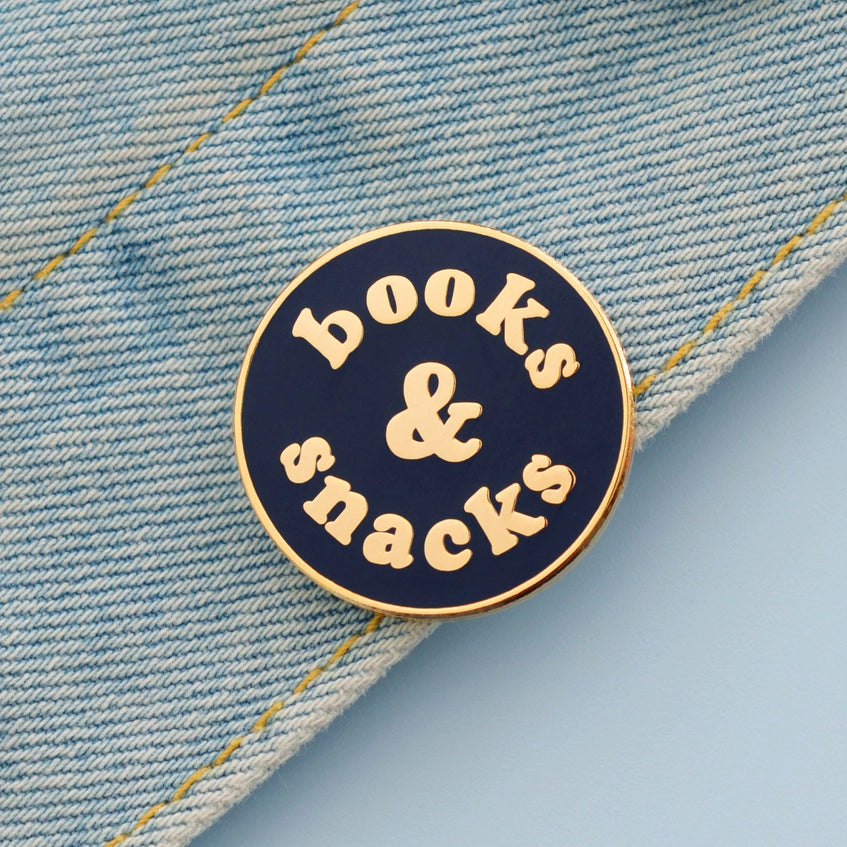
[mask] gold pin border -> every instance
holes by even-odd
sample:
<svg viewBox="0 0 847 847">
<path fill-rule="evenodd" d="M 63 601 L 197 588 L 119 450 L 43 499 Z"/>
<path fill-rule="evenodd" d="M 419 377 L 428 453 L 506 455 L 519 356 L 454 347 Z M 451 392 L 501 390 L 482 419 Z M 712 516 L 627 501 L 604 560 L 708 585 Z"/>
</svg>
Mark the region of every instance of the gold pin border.
<svg viewBox="0 0 847 847">
<path fill-rule="evenodd" d="M 383 226 L 351 238 L 331 249 L 310 264 L 291 281 L 275 299 L 262 318 L 249 343 L 239 374 L 235 395 L 233 433 L 238 469 L 250 502 L 264 528 L 284 554 L 304 573 L 329 592 L 353 604 L 374 612 L 412 619 L 444 620 L 487 613 L 522 599 L 557 577 L 589 547 L 612 512 L 626 481 L 632 458 L 635 429 L 635 410 L 632 379 L 622 345 L 604 310 L 576 276 L 553 258 L 526 241 L 496 229 L 468 222 L 425 220 Z M 529 579 L 508 591 L 480 601 L 455 606 L 424 608 L 404 606 L 377 601 L 344 588 L 314 569 L 291 548 L 269 518 L 253 486 L 244 454 L 241 424 L 243 393 L 255 350 L 267 326 L 288 296 L 317 270 L 340 255 L 368 242 L 397 233 L 434 229 L 460 230 L 493 237 L 526 251 L 545 263 L 566 280 L 584 300 L 597 319 L 612 350 L 620 380 L 623 409 L 621 444 L 616 468 L 604 497 L 585 528 L 569 547 L 552 562 Z"/>
</svg>

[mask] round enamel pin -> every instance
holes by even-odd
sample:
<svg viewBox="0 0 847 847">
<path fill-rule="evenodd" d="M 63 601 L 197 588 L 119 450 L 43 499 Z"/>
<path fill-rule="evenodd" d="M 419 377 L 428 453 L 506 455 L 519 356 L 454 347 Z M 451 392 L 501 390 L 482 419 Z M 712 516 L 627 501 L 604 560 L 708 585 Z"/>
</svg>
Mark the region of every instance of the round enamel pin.
<svg viewBox="0 0 847 847">
<path fill-rule="evenodd" d="M 633 449 L 634 411 L 630 376 L 620 342 L 600 306 L 574 275 L 542 252 L 519 239 L 488 228 L 455 222 L 417 222 L 386 227 L 351 239 L 313 262 L 283 290 L 261 321 L 249 345 L 237 384 L 234 429 L 238 466 L 251 503 L 270 536 L 295 565 L 335 595 L 374 611 L 415 618 L 447 618 L 487 611 L 519 599 L 559 574 L 592 540 L 622 489 Z"/>
</svg>

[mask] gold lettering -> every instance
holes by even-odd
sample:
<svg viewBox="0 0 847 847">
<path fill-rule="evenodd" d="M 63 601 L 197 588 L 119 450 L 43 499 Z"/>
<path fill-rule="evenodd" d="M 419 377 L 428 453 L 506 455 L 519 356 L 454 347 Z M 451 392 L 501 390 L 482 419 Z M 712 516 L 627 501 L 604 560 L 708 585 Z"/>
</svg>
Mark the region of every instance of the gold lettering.
<svg viewBox="0 0 847 847">
<path fill-rule="evenodd" d="M 472 276 L 460 270 L 450 268 L 437 271 L 430 276 L 426 284 L 424 292 L 426 306 L 435 314 L 450 317 L 459 316 L 466 313 L 473 305 L 475 298 L 475 288 Z"/>
<path fill-rule="evenodd" d="M 525 485 L 532 491 L 541 492 L 541 499 L 548 503 L 559 505 L 563 503 L 575 484 L 576 478 L 573 470 L 563 464 L 552 465 L 552 460 L 548 456 L 541 454 L 534 454 L 530 462 L 524 468 L 522 478 Z"/>
<path fill-rule="evenodd" d="M 446 548 L 445 540 L 449 537 L 452 543 L 458 545 L 466 545 L 470 540 L 470 530 L 460 519 L 445 519 L 434 524 L 426 535 L 424 545 L 424 551 L 427 562 L 435 569 L 444 572 L 449 572 L 458 570 L 465 566 L 472 557 L 472 552 L 469 548 L 453 553 Z"/>
<path fill-rule="evenodd" d="M 476 454 L 482 447 L 482 439 L 474 438 L 462 441 L 455 437 L 466 421 L 481 416 L 483 406 L 474 402 L 450 402 L 456 390 L 456 377 L 452 370 L 444 364 L 433 362 L 424 362 L 412 368 L 404 378 L 403 393 L 407 408 L 392 417 L 386 427 L 386 442 L 390 450 L 399 458 L 414 460 L 434 455 L 447 462 L 462 462 Z M 442 421 L 439 412 L 447 403 L 447 421 Z M 432 378 L 436 380 L 435 390 L 431 394 L 429 386 Z"/>
<path fill-rule="evenodd" d="M 503 329 L 505 341 L 508 347 L 522 356 L 529 350 L 524 338 L 523 321 L 530 318 L 545 318 L 550 314 L 548 309 L 533 298 L 528 298 L 526 306 L 518 307 L 517 303 L 523 295 L 535 288 L 535 282 L 516 273 L 508 273 L 506 284 L 487 309 L 476 317 L 476 322 L 492 335 L 497 335 Z"/>
<path fill-rule="evenodd" d="M 347 310 L 339 310 L 331 313 L 321 322 L 317 321 L 309 308 L 303 308 L 297 318 L 292 329 L 292 336 L 304 339 L 326 358 L 334 370 L 340 368 L 349 356 L 361 343 L 364 333 L 364 327 L 359 317 Z M 333 327 L 345 334 L 342 340 L 330 331 Z"/>
<path fill-rule="evenodd" d="M 495 500 L 502 505 L 499 511 L 492 504 L 488 487 L 484 486 L 478 489 L 464 504 L 464 510 L 475 517 L 490 543 L 493 555 L 499 555 L 513 548 L 518 542 L 517 535 L 530 536 L 539 532 L 548 524 L 547 519 L 542 516 L 533 517 L 515 510 L 517 498 L 521 488 L 519 483 L 513 483 L 495 495 Z"/>
<path fill-rule="evenodd" d="M 367 500 L 364 496 L 352 490 L 349 482 L 328 474 L 324 479 L 324 489 L 312 500 L 303 503 L 303 510 L 317 523 L 324 526 L 327 532 L 342 544 L 347 545 L 351 544 L 352 535 L 364 519 L 368 510 Z M 343 509 L 333 520 L 329 520 L 329 514 L 341 504 Z"/>
<path fill-rule="evenodd" d="M 328 441 L 320 437 L 309 437 L 303 444 L 293 443 L 284 448 L 280 455 L 280 461 L 289 480 L 298 484 L 310 481 L 314 476 L 317 470 L 326 471 L 330 469 L 336 461 Z"/>
<path fill-rule="evenodd" d="M 567 378 L 572 376 L 579 370 L 580 364 L 572 347 L 564 343 L 555 343 L 546 352 L 541 349 L 535 350 L 527 356 L 524 363 L 533 385 L 541 389 L 547 389 L 556 385 L 562 376 Z"/>
<path fill-rule="evenodd" d="M 368 289 L 366 296 L 367 308 L 372 317 L 380 323 L 388 325 L 400 323 L 408 318 L 415 310 L 418 304 L 418 298 L 417 293 L 412 283 L 408 278 L 398 275 L 391 275 L 383 277 L 372 284 Z"/>
<path fill-rule="evenodd" d="M 366 536 L 363 545 L 363 554 L 370 563 L 381 565 L 389 565 L 395 569 L 407 568 L 414 560 L 410 552 L 414 534 L 412 525 L 408 520 L 397 514 L 388 513 L 379 515 L 373 522 L 374 531 Z"/>
</svg>

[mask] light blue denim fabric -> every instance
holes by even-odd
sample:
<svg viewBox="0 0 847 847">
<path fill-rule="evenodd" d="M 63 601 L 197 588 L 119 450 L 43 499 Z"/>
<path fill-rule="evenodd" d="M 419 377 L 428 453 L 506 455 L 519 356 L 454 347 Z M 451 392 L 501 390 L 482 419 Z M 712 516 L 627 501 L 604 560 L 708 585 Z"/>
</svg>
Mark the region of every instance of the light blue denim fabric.
<svg viewBox="0 0 847 847">
<path fill-rule="evenodd" d="M 253 515 L 238 477 L 231 439 L 233 388 L 247 341 L 272 298 L 306 264 L 345 238 L 383 224 L 422 218 L 460 219 L 500 228 L 535 243 L 572 269 L 605 306 L 622 339 L 638 385 L 638 435 L 646 441 L 753 345 L 845 254 L 847 3 L 776 0 L 476 3 L 364 1 L 339 18 L 345 3 L 183 2 L 25 2 L 0 7 L 2 299 L 2 484 L 0 841 L 22 845 L 183 844 L 265 777 L 431 630 L 429 625 L 377 620 L 322 593 L 284 560 Z"/>
</svg>

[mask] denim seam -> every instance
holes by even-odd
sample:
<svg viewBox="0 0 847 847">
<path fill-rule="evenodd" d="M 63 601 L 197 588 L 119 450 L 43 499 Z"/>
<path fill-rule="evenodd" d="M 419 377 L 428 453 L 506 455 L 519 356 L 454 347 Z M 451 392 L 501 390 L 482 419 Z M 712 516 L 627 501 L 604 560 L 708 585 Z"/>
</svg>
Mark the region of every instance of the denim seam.
<svg viewBox="0 0 847 847">
<path fill-rule="evenodd" d="M 81 234 L 68 249 L 55 255 L 38 270 L 32 274 L 31 282 L 39 282 L 45 279 L 69 257 L 79 252 L 106 224 L 119 217 L 146 191 L 151 189 L 165 177 L 169 171 L 183 159 L 199 150 L 202 145 L 221 130 L 226 124 L 240 116 L 255 102 L 266 95 L 280 81 L 287 71 L 296 65 L 333 29 L 337 27 L 356 10 L 360 0 L 355 0 L 342 8 L 332 23 L 312 34 L 295 53 L 292 59 L 279 67 L 261 84 L 254 94 L 244 98 L 223 115 L 215 128 L 196 137 L 169 161 L 161 165 L 139 187 L 122 198 L 108 211 L 98 223 Z M 28 288 L 25 284 L 8 292 L 0 301 L 0 311 L 9 309 Z"/>
<path fill-rule="evenodd" d="M 362 630 L 346 638 L 336 649 L 325 663 L 314 668 L 295 686 L 287 700 L 277 700 L 260 715 L 247 732 L 233 738 L 229 742 L 211 763 L 200 767 L 188 776 L 173 793 L 169 799 L 156 803 L 147 810 L 130 829 L 120 833 L 106 843 L 105 847 L 115 847 L 140 830 L 156 816 L 161 810 L 178 802 L 189 792 L 192 787 L 215 769 L 224 764 L 246 739 L 260 734 L 267 728 L 276 714 L 295 698 L 306 691 L 320 676 L 340 661 L 360 639 L 376 630 L 384 619 L 382 615 L 376 613 Z"/>
<path fill-rule="evenodd" d="M 784 244 L 780 247 L 766 267 L 757 269 L 739 290 L 733 299 L 726 302 L 706 320 L 697 336 L 686 341 L 669 357 L 661 367 L 644 378 L 633 389 L 636 399 L 646 393 L 659 376 L 672 370 L 689 356 L 702 340 L 720 327 L 726 318 L 756 290 L 764 278 L 789 256 L 807 237 L 813 236 L 841 204 L 847 200 L 847 193 L 830 202 L 817 213 L 809 225 L 801 233 L 796 233 Z"/>
</svg>

